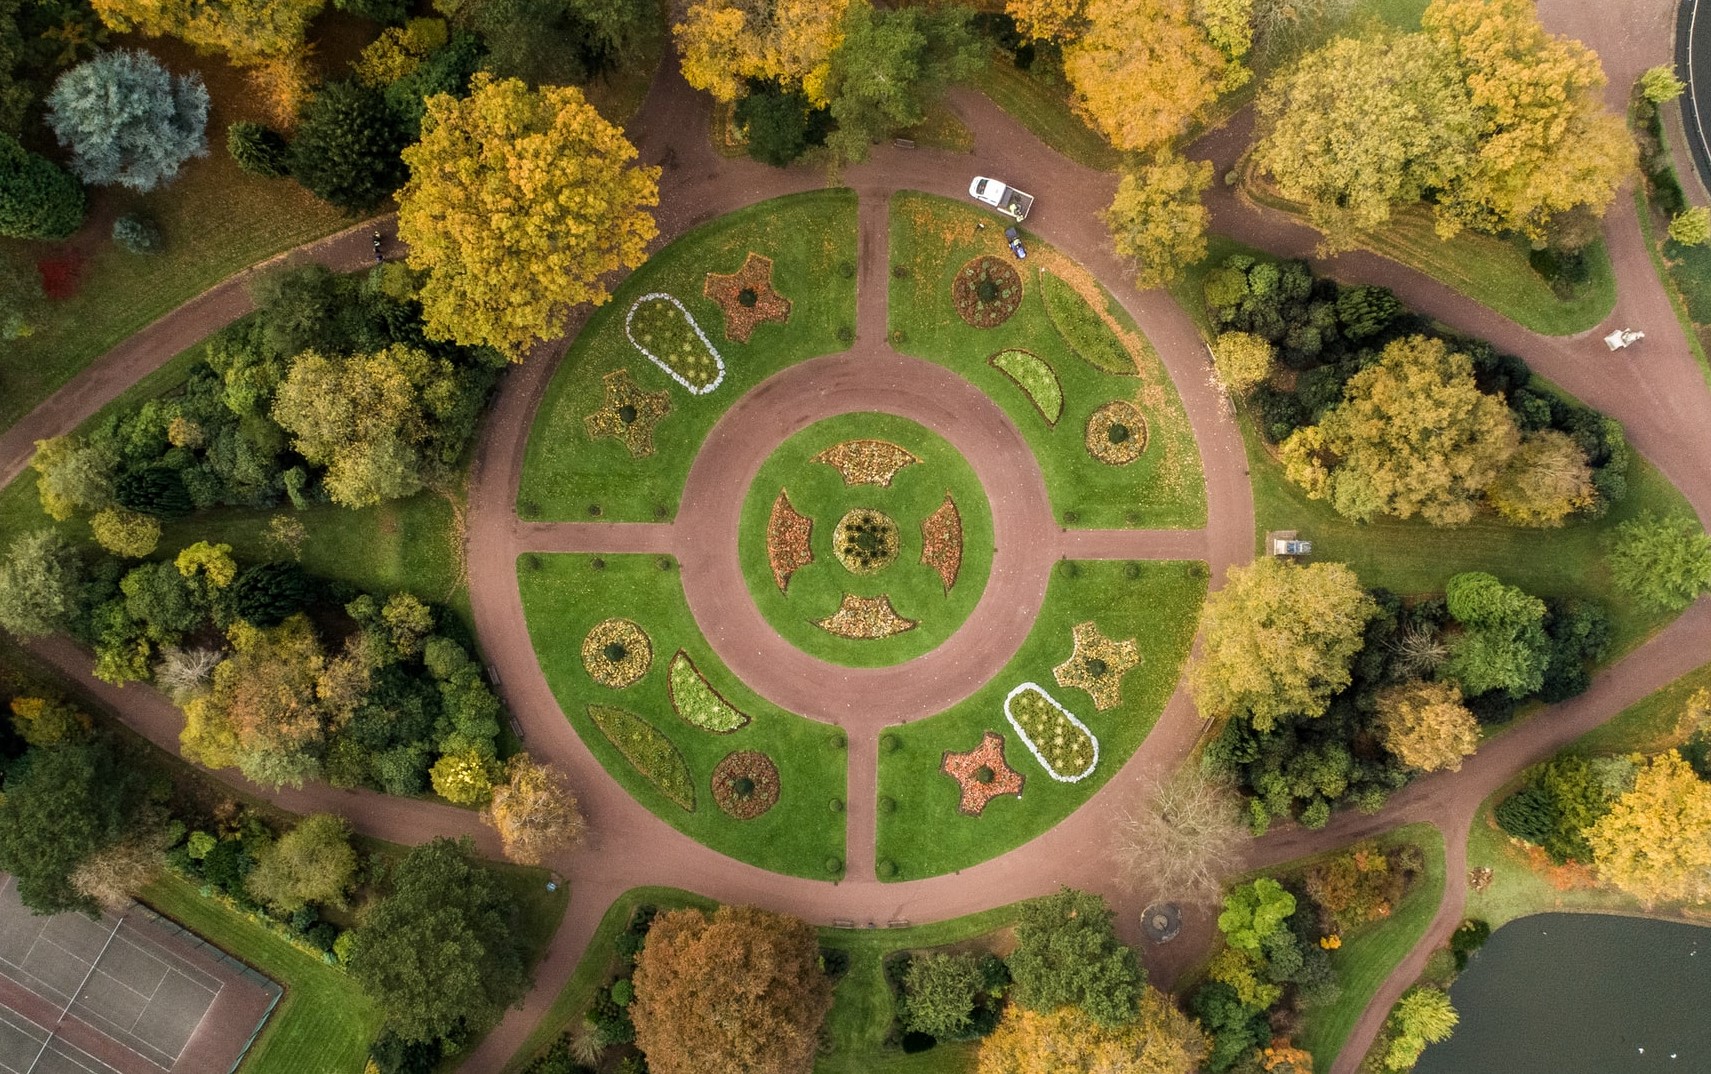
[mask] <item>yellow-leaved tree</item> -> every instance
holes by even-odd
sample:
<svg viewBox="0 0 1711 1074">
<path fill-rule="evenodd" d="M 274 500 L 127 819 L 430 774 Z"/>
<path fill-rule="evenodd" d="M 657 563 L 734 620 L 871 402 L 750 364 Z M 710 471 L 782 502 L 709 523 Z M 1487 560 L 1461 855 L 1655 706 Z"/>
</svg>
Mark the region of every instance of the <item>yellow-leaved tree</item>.
<svg viewBox="0 0 1711 1074">
<path fill-rule="evenodd" d="M 1648 907 L 1660 901 L 1701 900 L 1711 897 L 1711 784 L 1701 779 L 1676 750 L 1653 756 L 1637 775 L 1633 788 L 1616 800 L 1609 811 L 1585 832 L 1599 878 L 1631 895 Z"/>
<path fill-rule="evenodd" d="M 202 52 L 220 52 L 238 66 L 254 66 L 296 54 L 304 42 L 309 25 L 325 6 L 325 0 L 91 0 L 95 12 L 110 29 L 124 33 L 178 37 Z"/>
<path fill-rule="evenodd" d="M 1167 150 L 1150 163 L 1123 173 L 1115 198 L 1104 214 L 1118 254 L 1135 260 L 1137 288 L 1162 287 L 1179 277 L 1184 268 L 1206 257 L 1205 231 L 1211 216 L 1200 200 L 1213 179 L 1211 162 L 1193 162 Z"/>
<path fill-rule="evenodd" d="M 428 99 L 420 142 L 403 152 L 412 177 L 399 194 L 398 235 L 410 247 L 409 264 L 428 273 L 420 293 L 428 335 L 468 345 L 489 345 L 519 362 L 535 344 L 559 334 L 572 308 L 583 302 L 601 304 L 610 297 L 602 279 L 608 272 L 639 267 L 658 229 L 648 209 L 658 203 L 658 167 L 635 166 L 636 151 L 620 130 L 601 117 L 576 87 L 546 87 L 533 92 L 522 81 L 477 75 L 466 100 L 440 95 Z"/>
<path fill-rule="evenodd" d="M 1068 1005 L 1050 1013 L 1039 1013 L 1012 1001 L 999 1025 L 980 1045 L 977 1074 L 1059 1074 L 1066 1071 L 1097 1071 L 1106 1074 L 1194 1074 L 1209 1053 L 1209 1043 L 1197 1023 L 1177 1009 L 1167 995 L 1150 986 L 1143 987 L 1135 1019 L 1123 1025 L 1105 1026 L 1077 1007 Z"/>
<path fill-rule="evenodd" d="M 1085 0 L 1008 0 L 1004 9 L 1015 20 L 1019 33 L 1032 38 L 1060 42 L 1065 42 L 1079 35 L 1085 27 Z"/>
<path fill-rule="evenodd" d="M 691 86 L 708 92 L 726 103 L 744 95 L 746 79 L 775 81 L 788 90 L 800 89 L 817 108 L 829 104 L 827 82 L 833 54 L 842 40 L 842 20 L 852 0 L 700 0 L 689 7 L 684 21 L 672 28 L 681 57 L 682 73 Z"/>
<path fill-rule="evenodd" d="M 534 761 L 526 752 L 511 757 L 506 764 L 506 781 L 494 787 L 489 807 L 483 812 L 482 820 L 497 829 L 506 858 L 522 864 L 535 865 L 556 851 L 573 847 L 581 841 L 586 831 L 586 823 L 572 794 L 557 769 Z"/>
</svg>

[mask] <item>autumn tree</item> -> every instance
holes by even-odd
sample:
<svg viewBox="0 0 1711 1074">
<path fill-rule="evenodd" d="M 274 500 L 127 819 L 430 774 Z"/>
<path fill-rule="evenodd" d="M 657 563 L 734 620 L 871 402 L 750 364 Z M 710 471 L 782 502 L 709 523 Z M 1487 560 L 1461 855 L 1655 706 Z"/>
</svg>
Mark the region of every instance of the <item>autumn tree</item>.
<svg viewBox="0 0 1711 1074">
<path fill-rule="evenodd" d="M 114 503 L 117 457 L 110 449 L 83 443 L 74 437 L 61 436 L 37 441 L 30 465 L 37 473 L 36 489 L 43 511 L 57 521 L 67 520 L 79 511 L 96 512 Z"/>
<path fill-rule="evenodd" d="M 1484 495 L 1519 446 L 1519 433 L 1513 415 L 1502 398 L 1479 391 L 1470 359 L 1438 339 L 1415 335 L 1389 343 L 1375 362 L 1356 373 L 1345 385 L 1343 399 L 1316 425 L 1299 428 L 1280 447 L 1286 475 L 1315 499 L 1325 499 L 1344 517 L 1363 522 L 1382 515 L 1406 519 L 1418 515 L 1435 525 L 1457 525 L 1472 520 Z"/>
<path fill-rule="evenodd" d="M 1650 758 L 1637 774 L 1633 788 L 1616 799 L 1609 810 L 1585 832 L 1600 878 L 1639 900 L 1648 909 L 1660 901 L 1703 900 L 1711 896 L 1711 783 L 1701 780 L 1677 750 L 1670 750 Z"/>
<path fill-rule="evenodd" d="M 129 558 L 140 558 L 148 556 L 155 550 L 161 535 L 161 524 L 157 518 L 117 506 L 98 511 L 89 521 L 91 531 L 96 540 L 103 548 L 117 555 Z"/>
<path fill-rule="evenodd" d="M 1209 1055 L 1209 1042 L 1197 1023 L 1177 1009 L 1168 996 L 1151 986 L 1142 986 L 1132 1018 L 1115 1026 L 1096 1019 L 1078 1007 L 1068 1005 L 1046 1013 L 1011 1003 L 995 1031 L 980 1044 L 976 1074 L 1060 1074 L 1067 1071 L 1096 1071 L 1102 1074 L 1195 1074 Z"/>
<path fill-rule="evenodd" d="M 550 87 L 534 93 L 517 80 L 495 81 L 478 75 L 466 100 L 437 95 L 428 101 L 421 140 L 404 153 L 412 177 L 399 196 L 398 234 L 410 248 L 409 265 L 428 274 L 420 295 L 429 336 L 470 345 L 487 344 L 519 361 L 535 343 L 559 333 L 572 307 L 585 302 L 601 304 L 609 297 L 601 278 L 617 269 L 638 267 L 658 229 L 647 209 L 658 202 L 658 168 L 632 166 L 636 149 L 572 87 Z"/>
<path fill-rule="evenodd" d="M 327 727 L 326 715 L 317 695 L 317 685 L 326 658 L 308 619 L 300 614 L 269 630 L 240 621 L 227 632 L 234 651 L 213 671 L 210 692 L 192 698 L 185 706 L 186 724 L 179 739 L 186 758 L 214 769 L 235 764 L 251 779 L 266 786 L 301 785 L 304 780 L 319 775 Z"/>
<path fill-rule="evenodd" d="M 1670 240 L 1682 246 L 1701 246 L 1711 242 L 1711 208 L 1703 206 L 1693 206 L 1676 213 L 1671 219 L 1667 231 Z"/>
<path fill-rule="evenodd" d="M 1672 65 L 1659 65 L 1648 69 L 1639 77 L 1638 84 L 1642 96 L 1648 101 L 1654 104 L 1663 104 L 1680 96 L 1686 89 L 1686 83 L 1677 77 Z"/>
<path fill-rule="evenodd" d="M 842 42 L 833 54 L 827 85 L 830 113 L 837 124 L 826 143 L 842 161 L 865 161 L 870 145 L 921 122 L 948 84 L 971 76 L 986 60 L 986 46 L 972 31 L 969 12 L 959 7 L 877 10 L 864 0 L 851 3 L 844 17 Z"/>
<path fill-rule="evenodd" d="M 1664 517 L 1645 512 L 1618 525 L 1610 546 L 1608 559 L 1611 576 L 1617 587 L 1647 607 L 1659 611 L 1680 611 L 1711 588 L 1711 539 L 1686 512 Z"/>
<path fill-rule="evenodd" d="M 37 747 L 49 747 L 82 740 L 89 734 L 92 724 L 88 715 L 74 705 L 49 698 L 33 697 L 15 697 L 10 702 L 13 728 L 27 744 Z"/>
<path fill-rule="evenodd" d="M 1332 694 L 1350 684 L 1350 663 L 1363 644 L 1365 625 L 1378 608 L 1349 567 L 1331 562 L 1299 566 L 1264 556 L 1247 567 L 1230 567 L 1224 587 L 1209 597 L 1202 616 L 1203 651 L 1189 669 L 1189 683 L 1201 715 L 1209 719 L 1240 718 L 1262 732 L 1271 728 L 1279 718 L 1294 714 L 1310 717 L 1323 715 Z"/>
<path fill-rule="evenodd" d="M 1448 994 L 1440 988 L 1416 987 L 1403 994 L 1392 1012 L 1386 1026 L 1390 1039 L 1383 1058 L 1385 1068 L 1392 1071 L 1404 1071 L 1412 1069 L 1427 1045 L 1449 1039 L 1459 1019 Z"/>
<path fill-rule="evenodd" d="M 786 90 L 801 89 L 816 108 L 830 104 L 829 83 L 832 57 L 842 40 L 845 15 L 853 0 L 698 0 L 689 6 L 685 20 L 672 28 L 686 81 L 693 87 L 708 92 L 721 101 L 732 102 L 744 94 L 746 80 L 774 81 Z"/>
<path fill-rule="evenodd" d="M 1213 347 L 1214 368 L 1221 384 L 1230 392 L 1244 394 L 1267 381 L 1276 367 L 1275 348 L 1266 338 L 1246 332 L 1231 331 L 1219 334 Z"/>
<path fill-rule="evenodd" d="M 1462 702 L 1461 692 L 1455 683 L 1415 681 L 1386 689 L 1376 697 L 1378 731 L 1385 748 L 1410 767 L 1423 771 L 1459 770 L 1463 757 L 1474 754 L 1480 739 L 1479 726 L 1475 717 Z"/>
<path fill-rule="evenodd" d="M 1007 0 L 1005 10 L 1015 21 L 1021 35 L 1035 39 L 1063 43 L 1078 37 L 1086 28 L 1086 0 Z"/>
<path fill-rule="evenodd" d="M 1015 932 L 1017 948 L 1007 961 L 1014 979 L 1013 1002 L 1039 1012 L 1048 1013 L 1073 1004 L 1098 1023 L 1115 1026 L 1132 1020 L 1145 977 L 1133 951 L 1115 935 L 1112 912 L 1099 895 L 1063 888 L 1054 894 L 1022 904 Z"/>
<path fill-rule="evenodd" d="M 79 895 L 108 913 L 121 913 L 162 871 L 165 859 L 160 850 L 148 836 L 137 836 L 112 844 L 85 857 L 69 875 L 71 887 Z"/>
<path fill-rule="evenodd" d="M 1218 47 L 1196 17 L 1192 0 L 1088 0 L 1084 8 L 1085 32 L 1064 46 L 1064 71 L 1074 92 L 1074 105 L 1119 151 L 1154 152 L 1187 131 L 1191 124 L 1204 117 L 1220 93 L 1237 88 L 1247 80 L 1248 70 Z"/>
<path fill-rule="evenodd" d="M 80 609 L 84 590 L 84 568 L 75 548 L 55 529 L 43 528 L 21 534 L 13 539 L 0 563 L 0 626 L 23 638 L 48 634 L 66 628 Z"/>
<path fill-rule="evenodd" d="M 817 934 L 811 926 L 797 919 L 750 906 L 721 906 L 710 913 L 688 907 L 657 916 L 635 965 L 633 1003 L 629 1009 L 636 1028 L 636 1042 L 654 1074 L 697 1074 L 710 1069 L 741 1074 L 793 1074 L 811 1067 L 818 1047 L 820 1027 L 831 1006 L 832 987 L 820 965 Z"/>
<path fill-rule="evenodd" d="M 1536 242 L 1550 239 L 1550 226 L 1557 217 L 1582 209 L 1601 216 L 1635 166 L 1635 147 L 1622 118 L 1606 109 L 1601 94 L 1607 81 L 1596 54 L 1577 41 L 1549 34 L 1540 24 L 1533 0 L 1433 0 L 1422 16 L 1423 31 L 1450 51 L 1474 106 L 1478 147 L 1462 180 L 1440 191 L 1439 231 L 1448 235 L 1461 225 L 1488 232 L 1515 231 Z"/>
<path fill-rule="evenodd" d="M 558 770 L 549 765 L 536 762 L 526 753 L 518 753 L 507 761 L 505 782 L 493 788 L 490 804 L 483 814 L 483 820 L 497 829 L 507 858 L 522 864 L 537 865 L 552 853 L 577 846 L 586 833 L 586 822 Z"/>
<path fill-rule="evenodd" d="M 1238 798 L 1229 785 L 1186 766 L 1168 781 L 1156 787 L 1141 808 L 1126 814 L 1116 834 L 1115 855 L 1123 884 L 1147 903 L 1173 901 L 1192 904 L 1216 901 L 1227 878 L 1238 870 L 1241 849 L 1249 837 Z"/>
<path fill-rule="evenodd" d="M 1539 527 L 1560 527 L 1570 515 L 1591 505 L 1598 495 L 1585 451 L 1568 434 L 1556 429 L 1544 429 L 1526 435 L 1486 493 L 1487 500 L 1501 516 L 1520 525 Z"/>
<path fill-rule="evenodd" d="M 342 908 L 357 871 L 357 855 L 350 842 L 349 822 L 337 815 L 321 813 L 308 816 L 259 854 L 254 870 L 245 878 L 245 886 L 253 896 L 283 913 L 291 913 L 312 902 Z"/>
<path fill-rule="evenodd" d="M 322 9 L 326 0 L 91 0 L 95 12 L 108 27 L 116 32 L 179 37 L 200 51 L 224 53 L 237 66 L 250 66 L 291 53 L 302 46 L 310 23 Z"/>
<path fill-rule="evenodd" d="M 1440 190 L 1458 181 L 1469 166 L 1477 127 L 1473 104 L 1450 52 L 1436 39 L 1420 34 L 1383 33 L 1364 37 L 1341 37 L 1301 58 L 1288 72 L 1263 86 L 1256 103 L 1261 133 L 1254 144 L 1253 163 L 1272 178 L 1282 196 L 1304 204 L 1310 220 L 1324 233 L 1323 252 L 1335 252 L 1356 246 L 1358 233 L 1384 226 L 1394 209 L 1418 202 L 1427 192 Z"/>
<path fill-rule="evenodd" d="M 1167 150 L 1148 163 L 1123 173 L 1114 200 L 1103 215 L 1119 255 L 1135 261 L 1137 287 L 1144 289 L 1161 287 L 1179 277 L 1184 268 L 1206 257 L 1205 231 L 1211 216 L 1200 200 L 1213 179 L 1211 162 L 1190 162 Z"/>
<path fill-rule="evenodd" d="M 1543 601 L 1484 572 L 1465 572 L 1451 577 L 1446 585 L 1446 606 L 1463 631 L 1451 641 L 1449 658 L 1440 669 L 1440 676 L 1458 681 L 1466 694 L 1473 695 L 1502 689 L 1512 698 L 1521 698 L 1540 689 L 1550 658 L 1550 641 L 1543 628 L 1546 607 Z"/>
</svg>

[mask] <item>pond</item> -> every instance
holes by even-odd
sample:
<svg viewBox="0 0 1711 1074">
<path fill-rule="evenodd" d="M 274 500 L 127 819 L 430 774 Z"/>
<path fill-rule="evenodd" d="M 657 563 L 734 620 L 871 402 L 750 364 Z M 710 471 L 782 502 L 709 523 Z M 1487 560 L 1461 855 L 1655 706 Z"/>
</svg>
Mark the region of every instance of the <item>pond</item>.
<svg viewBox="0 0 1711 1074">
<path fill-rule="evenodd" d="M 1599 915 L 1546 914 L 1519 919 L 1498 930 L 1453 986 L 1451 995 L 1462 1020 L 1450 1042 L 1428 1048 L 1416 1069 L 1418 1074 L 1703 1074 L 1711 1068 L 1711 929 L 1661 921 Z"/>
</svg>

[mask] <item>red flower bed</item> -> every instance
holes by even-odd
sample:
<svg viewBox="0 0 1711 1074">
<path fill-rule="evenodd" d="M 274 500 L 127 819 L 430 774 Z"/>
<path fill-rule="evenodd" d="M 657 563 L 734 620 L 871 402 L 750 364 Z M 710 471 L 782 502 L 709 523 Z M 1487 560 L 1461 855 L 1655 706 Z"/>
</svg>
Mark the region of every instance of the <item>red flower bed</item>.
<svg viewBox="0 0 1711 1074">
<path fill-rule="evenodd" d="M 795 571 L 812 562 L 814 558 L 810 545 L 813 521 L 796 511 L 790 502 L 787 493 L 782 489 L 773 506 L 768 523 L 766 545 L 769 563 L 780 592 L 786 591 L 790 579 Z"/>
<path fill-rule="evenodd" d="M 958 811 L 966 815 L 979 817 L 992 797 L 1012 794 L 1020 798 L 1025 778 L 1005 762 L 1003 736 L 986 730 L 980 745 L 974 750 L 963 753 L 944 751 L 940 770 L 956 779 L 961 789 Z"/>
<path fill-rule="evenodd" d="M 923 542 L 921 562 L 935 570 L 940 576 L 946 593 L 952 588 L 958 576 L 963 550 L 963 533 L 959 510 L 947 490 L 944 502 L 921 523 Z"/>
</svg>

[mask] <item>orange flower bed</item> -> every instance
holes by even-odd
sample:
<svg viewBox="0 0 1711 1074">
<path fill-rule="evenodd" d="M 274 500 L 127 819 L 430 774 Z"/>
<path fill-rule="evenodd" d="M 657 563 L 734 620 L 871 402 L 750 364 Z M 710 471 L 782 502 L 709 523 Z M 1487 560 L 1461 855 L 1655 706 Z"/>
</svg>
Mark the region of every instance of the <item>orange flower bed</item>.
<svg viewBox="0 0 1711 1074">
<path fill-rule="evenodd" d="M 846 487 L 869 484 L 889 487 L 895 474 L 905 466 L 922 461 L 905 449 L 887 441 L 872 439 L 859 439 L 840 443 L 815 455 L 813 461 L 830 465 L 839 470 Z"/>
<path fill-rule="evenodd" d="M 987 730 L 979 746 L 968 752 L 944 751 L 940 770 L 956 779 L 962 792 L 957 811 L 969 816 L 979 817 L 990 800 L 1001 795 L 1021 796 L 1025 778 L 1005 762 L 1003 736 Z"/>
<path fill-rule="evenodd" d="M 737 273 L 728 275 L 709 273 L 704 282 L 704 295 L 719 305 L 724 314 L 727 338 L 747 344 L 755 327 L 764 322 L 787 323 L 792 304 L 772 287 L 772 259 L 750 251 Z"/>
<path fill-rule="evenodd" d="M 795 571 L 812 562 L 814 558 L 810 545 L 813 521 L 796 511 L 790 502 L 786 491 L 782 489 L 772 508 L 768 523 L 766 545 L 769 563 L 780 592 L 786 591 L 790 579 Z"/>
<path fill-rule="evenodd" d="M 837 611 L 831 616 L 814 621 L 815 625 L 836 636 L 859 640 L 872 640 L 892 636 L 915 628 L 919 622 L 900 616 L 893 608 L 887 596 L 883 594 L 872 598 L 845 594 Z"/>
<path fill-rule="evenodd" d="M 963 530 L 959 512 L 948 489 L 943 503 L 921 523 L 923 542 L 921 562 L 938 572 L 947 593 L 954 585 L 959 573 L 963 549 Z"/>
</svg>

